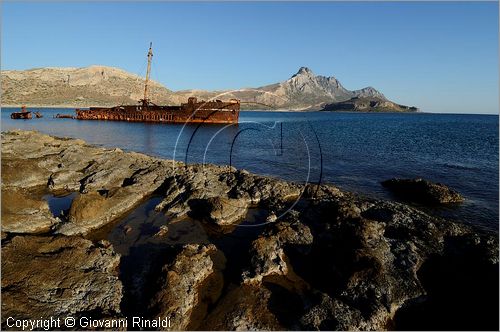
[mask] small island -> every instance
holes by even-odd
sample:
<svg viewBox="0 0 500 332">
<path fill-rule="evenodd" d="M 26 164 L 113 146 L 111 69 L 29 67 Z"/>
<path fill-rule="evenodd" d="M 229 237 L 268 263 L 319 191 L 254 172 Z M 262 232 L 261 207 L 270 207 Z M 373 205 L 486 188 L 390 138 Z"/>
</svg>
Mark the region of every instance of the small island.
<svg viewBox="0 0 500 332">
<path fill-rule="evenodd" d="M 377 97 L 354 97 L 350 99 L 345 101 L 326 104 L 321 111 L 340 111 L 371 112 L 416 112 L 420 110 L 416 107 L 412 106 L 408 106 L 397 104 L 388 100 Z"/>
</svg>

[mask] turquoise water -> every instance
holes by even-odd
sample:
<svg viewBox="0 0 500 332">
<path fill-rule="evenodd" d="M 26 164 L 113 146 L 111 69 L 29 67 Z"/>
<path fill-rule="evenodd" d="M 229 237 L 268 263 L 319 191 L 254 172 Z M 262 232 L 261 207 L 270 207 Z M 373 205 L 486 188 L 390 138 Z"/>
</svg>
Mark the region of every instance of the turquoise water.
<svg viewBox="0 0 500 332">
<path fill-rule="evenodd" d="M 447 184 L 466 196 L 466 202 L 462 205 L 436 209 L 432 212 L 476 225 L 489 230 L 498 230 L 498 116 L 490 115 L 421 114 L 379 114 L 312 112 L 303 113 L 242 111 L 239 125 L 174 125 L 101 121 L 81 121 L 69 119 L 53 119 L 56 113 L 73 113 L 68 109 L 38 109 L 45 117 L 41 119 L 23 120 L 10 120 L 11 109 L 2 109 L 2 130 L 16 129 L 31 129 L 54 135 L 81 138 L 90 143 L 108 147 L 119 147 L 125 150 L 142 152 L 150 155 L 190 162 L 201 162 L 232 165 L 253 172 L 301 182 L 325 182 L 332 183 L 342 188 L 382 198 L 391 198 L 390 194 L 380 185 L 380 181 L 394 177 L 420 177 Z"/>
</svg>

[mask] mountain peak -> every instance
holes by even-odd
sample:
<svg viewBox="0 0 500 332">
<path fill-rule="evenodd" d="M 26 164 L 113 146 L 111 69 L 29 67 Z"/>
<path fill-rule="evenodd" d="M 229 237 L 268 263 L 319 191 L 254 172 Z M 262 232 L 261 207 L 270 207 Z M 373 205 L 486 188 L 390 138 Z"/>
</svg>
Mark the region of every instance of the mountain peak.
<svg viewBox="0 0 500 332">
<path fill-rule="evenodd" d="M 299 75 L 310 75 L 314 76 L 314 73 L 307 67 L 300 67 L 300 69 L 298 71 L 294 76 Z"/>
<path fill-rule="evenodd" d="M 353 91 L 356 97 L 372 97 L 379 98 L 383 100 L 387 100 L 387 98 L 380 92 L 374 88 L 370 86 L 369 86 L 362 89 Z"/>
</svg>

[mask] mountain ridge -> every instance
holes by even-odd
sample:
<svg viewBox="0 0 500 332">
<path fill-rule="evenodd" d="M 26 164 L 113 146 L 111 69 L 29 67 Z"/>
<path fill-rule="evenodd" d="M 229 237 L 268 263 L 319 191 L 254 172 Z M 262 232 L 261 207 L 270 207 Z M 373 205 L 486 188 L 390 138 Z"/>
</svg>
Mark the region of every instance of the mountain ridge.
<svg viewBox="0 0 500 332">
<path fill-rule="evenodd" d="M 2 99 L 2 105 L 52 106 L 71 107 L 112 106 L 120 104 L 134 104 L 143 97 L 144 89 L 144 79 L 137 75 L 126 71 L 120 68 L 98 65 L 93 65 L 86 67 L 52 67 L 36 68 L 25 70 L 5 70 L 1 71 Z M 252 104 L 261 106 L 266 105 L 271 109 L 308 110 L 321 110 L 325 105 L 346 101 L 356 97 L 365 98 L 377 98 L 384 101 L 389 101 L 382 93 L 370 86 L 357 90 L 347 90 L 335 76 L 326 76 L 316 75 L 309 67 L 301 67 L 294 75 L 283 81 L 254 88 L 245 88 L 233 90 L 223 90 L 213 91 L 194 89 L 174 91 L 155 81 L 150 81 L 150 99 L 157 104 L 179 104 L 186 101 L 188 97 L 194 96 L 200 99 L 227 99 L 234 98 L 242 100 L 242 108 L 252 108 Z"/>
</svg>

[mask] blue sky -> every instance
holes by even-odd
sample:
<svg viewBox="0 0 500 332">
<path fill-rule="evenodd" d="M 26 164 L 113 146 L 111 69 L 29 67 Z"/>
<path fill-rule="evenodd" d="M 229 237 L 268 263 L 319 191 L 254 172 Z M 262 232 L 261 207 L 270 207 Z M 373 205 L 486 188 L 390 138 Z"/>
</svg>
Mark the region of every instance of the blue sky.
<svg viewBox="0 0 500 332">
<path fill-rule="evenodd" d="M 150 40 L 154 45 L 153 78 L 171 89 L 226 89 L 242 87 L 257 87 L 287 79 L 302 66 L 307 66 L 317 74 L 336 77 L 348 90 L 372 86 L 384 93 L 389 99 L 403 104 L 419 106 L 423 111 L 463 113 L 498 113 L 498 3 L 438 2 L 405 3 L 397 2 L 327 2 L 305 3 L 290 2 L 264 3 L 203 3 L 149 2 L 71 3 L 67 2 L 33 3 L 2 2 L 2 69 L 24 69 L 49 66 L 62 67 L 80 67 L 95 64 L 115 66 L 140 75 L 145 73 L 145 57 Z"/>
</svg>

